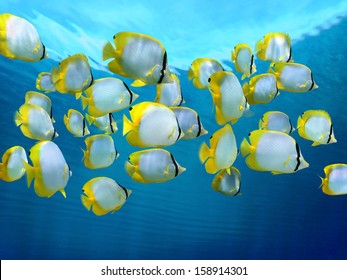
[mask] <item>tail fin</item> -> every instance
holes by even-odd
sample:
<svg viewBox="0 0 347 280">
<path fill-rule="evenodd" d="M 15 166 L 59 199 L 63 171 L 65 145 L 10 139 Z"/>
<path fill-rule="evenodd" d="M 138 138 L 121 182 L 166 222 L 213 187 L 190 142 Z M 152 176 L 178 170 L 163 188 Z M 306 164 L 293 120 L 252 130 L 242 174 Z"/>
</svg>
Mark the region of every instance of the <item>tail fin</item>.
<svg viewBox="0 0 347 280">
<path fill-rule="evenodd" d="M 107 42 L 103 49 L 103 61 L 113 58 L 115 58 L 115 49 L 110 42 Z"/>
<path fill-rule="evenodd" d="M 85 117 L 89 125 L 93 124 L 95 120 L 95 117 L 92 116 L 88 114 L 85 114 Z"/>
<path fill-rule="evenodd" d="M 134 126 L 132 122 L 125 116 L 127 115 L 123 115 L 123 136 L 130 132 L 132 129 L 133 131 Z"/>
<path fill-rule="evenodd" d="M 23 159 L 23 163 L 26 171 L 27 179 L 27 186 L 30 187 L 31 183 L 35 176 L 35 171 L 34 167 L 29 164 L 25 161 Z"/>
<path fill-rule="evenodd" d="M 75 93 L 75 97 L 77 101 L 80 97 L 81 99 L 82 93 L 82 91 L 79 91 Z"/>
<path fill-rule="evenodd" d="M 202 163 L 204 163 L 210 156 L 210 150 L 206 143 L 204 142 L 203 142 L 200 148 L 199 153 L 199 158 Z"/>
<path fill-rule="evenodd" d="M 251 146 L 247 140 L 246 139 L 245 137 L 241 143 L 240 148 L 242 156 L 244 157 L 249 154 L 251 153 Z"/>
<path fill-rule="evenodd" d="M 83 110 L 85 110 L 85 109 L 88 105 L 89 104 L 88 99 L 87 97 L 81 96 L 82 106 Z"/>
<path fill-rule="evenodd" d="M 22 118 L 18 110 L 17 112 L 16 110 L 15 114 L 14 119 L 16 126 L 18 126 L 22 125 L 23 121 L 22 122 Z"/>
<path fill-rule="evenodd" d="M 92 205 L 92 201 L 86 196 L 85 195 L 81 195 L 81 199 L 82 203 L 87 210 L 90 211 Z"/>
</svg>

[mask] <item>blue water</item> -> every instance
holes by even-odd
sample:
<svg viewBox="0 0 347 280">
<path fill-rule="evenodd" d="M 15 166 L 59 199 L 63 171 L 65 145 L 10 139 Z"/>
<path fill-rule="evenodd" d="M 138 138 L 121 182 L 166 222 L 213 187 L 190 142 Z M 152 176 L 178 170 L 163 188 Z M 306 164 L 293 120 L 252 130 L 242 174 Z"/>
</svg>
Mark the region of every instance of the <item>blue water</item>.
<svg viewBox="0 0 347 280">
<path fill-rule="evenodd" d="M 263 35 L 257 25 L 266 26 L 265 31 L 287 31 L 297 39 L 293 47 L 293 59 L 310 67 L 320 88 L 308 93 L 299 94 L 282 92 L 271 104 L 252 106 L 253 117 L 240 119 L 233 127 L 238 143 L 254 129 L 263 113 L 269 110 L 280 110 L 288 114 L 294 124 L 303 111 L 311 109 L 323 109 L 328 111 L 333 121 L 337 144 L 312 147 L 311 142 L 300 138 L 296 131 L 291 135 L 297 140 L 310 167 L 289 175 L 278 175 L 250 170 L 239 155 L 234 165 L 240 170 L 242 177 L 242 196 L 225 197 L 211 189 L 212 176 L 206 173 L 198 158 L 198 151 L 202 141 L 208 141 L 210 135 L 219 128 L 214 119 L 211 96 L 207 90 L 196 90 L 187 78 L 187 64 L 203 54 L 201 46 L 205 42 L 206 53 L 221 60 L 227 68 L 234 66 L 228 61 L 233 42 L 229 46 L 211 45 L 212 34 L 209 30 L 199 36 L 194 32 L 199 27 L 185 24 L 190 12 L 192 21 L 206 17 L 203 25 L 209 25 L 211 30 L 221 30 L 222 22 L 228 27 L 234 15 L 236 22 L 242 22 L 242 15 L 231 14 L 229 18 L 215 19 L 214 8 L 207 14 L 197 13 L 193 16 L 194 1 L 188 1 L 187 10 L 174 4 L 173 11 L 182 11 L 182 22 L 172 21 L 177 31 L 165 34 L 162 26 L 154 27 L 160 23 L 158 14 L 166 9 L 152 5 L 154 1 L 136 2 L 137 10 L 120 0 L 115 12 L 127 11 L 129 17 L 122 16 L 118 25 L 99 16 L 108 7 L 100 5 L 100 10 L 89 14 L 90 18 L 82 17 L 89 12 L 83 9 L 84 1 L 76 1 L 76 7 L 70 7 L 64 0 L 58 11 L 48 6 L 47 1 L 39 1 L 32 7 L 20 7 L 21 1 L 6 1 L 0 4 L 0 11 L 9 11 L 38 23 L 50 19 L 60 25 L 48 24 L 51 37 L 46 36 L 52 59 L 47 59 L 38 63 L 26 63 L 0 57 L 0 121 L 1 129 L 0 154 L 12 146 L 21 145 L 28 151 L 35 141 L 24 137 L 13 121 L 14 112 L 22 105 L 26 91 L 35 89 L 35 81 L 39 72 L 51 70 L 58 63 L 57 59 L 83 50 L 94 62 L 93 74 L 96 79 L 113 75 L 102 70 L 105 64 L 94 54 L 96 43 L 85 34 L 95 34 L 95 38 L 111 39 L 114 33 L 125 30 L 139 31 L 159 37 L 167 45 L 170 65 L 179 75 L 187 106 L 196 110 L 209 134 L 190 141 L 181 141 L 167 148 L 187 171 L 170 182 L 148 185 L 133 182 L 125 172 L 124 164 L 129 154 L 139 149 L 129 145 L 121 134 L 123 111 L 114 114 L 120 129 L 113 137 L 120 156 L 110 167 L 99 170 L 88 170 L 82 163 L 84 139 L 72 137 L 63 124 L 63 116 L 70 108 L 81 110 L 81 104 L 73 96 L 50 92 L 56 128 L 60 136 L 53 141 L 59 145 L 74 174 L 66 187 L 67 199 L 57 193 L 49 199 L 37 197 L 32 187 L 28 189 L 24 177 L 16 182 L 8 183 L 0 181 L 0 259 L 347 259 L 347 196 L 329 197 L 321 192 L 319 176 L 324 176 L 323 168 L 329 164 L 347 161 L 347 143 L 345 104 L 347 88 L 345 31 L 347 27 L 346 9 L 335 13 L 326 7 L 303 1 L 295 9 L 303 12 L 295 16 L 287 12 L 273 20 L 276 24 L 282 18 L 281 30 L 275 29 L 276 25 L 267 24 L 266 18 L 252 6 L 249 19 L 254 28 L 254 37 L 244 19 L 237 36 L 242 38 L 242 27 L 248 40 L 255 41 Z M 123 208 L 114 214 L 98 217 L 84 208 L 80 201 L 82 185 L 96 176 L 107 176 L 134 191 Z M 73 45 L 68 39 L 54 42 L 55 32 L 60 35 L 65 25 L 76 37 L 82 44 Z M 132 89 L 141 96 L 136 102 L 155 99 L 155 86 Z M 177 45 L 188 50 L 194 49 L 196 43 L 198 52 L 169 52 Z M 313 16 L 308 22 L 318 21 L 315 27 L 306 32 L 305 17 Z M 320 26 L 317 18 L 324 9 L 330 17 Z M 267 70 L 268 64 L 257 61 L 258 74 Z M 103 21 L 106 31 L 98 31 L 95 24 Z M 336 1 L 339 7 L 346 7 L 346 1 Z M 227 28 L 224 37 L 232 37 L 231 30 Z M 95 128 L 90 127 L 91 133 L 99 133 Z M 189 38 L 190 31 L 193 41 L 178 38 Z M 271 15 L 270 6 L 264 11 Z M 167 18 L 169 26 L 173 15 Z M 230 4 L 226 11 L 233 10 Z M 130 80 L 122 79 L 130 84 Z"/>
</svg>

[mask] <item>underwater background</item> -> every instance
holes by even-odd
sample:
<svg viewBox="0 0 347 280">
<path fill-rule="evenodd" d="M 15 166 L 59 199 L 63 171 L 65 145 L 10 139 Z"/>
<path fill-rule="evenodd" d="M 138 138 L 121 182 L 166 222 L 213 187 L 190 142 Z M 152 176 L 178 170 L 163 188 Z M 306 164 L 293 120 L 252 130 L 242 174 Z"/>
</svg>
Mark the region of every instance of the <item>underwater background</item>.
<svg viewBox="0 0 347 280">
<path fill-rule="evenodd" d="M 37 141 L 25 137 L 15 125 L 13 119 L 15 111 L 23 104 L 26 91 L 35 90 L 36 76 L 43 71 L 51 71 L 62 58 L 81 52 L 89 57 L 94 78 L 117 76 L 107 71 L 106 64 L 101 60 L 102 47 L 118 31 L 133 31 L 148 34 L 160 40 L 167 49 L 169 66 L 179 77 L 186 106 L 196 110 L 209 134 L 190 141 L 180 141 L 166 148 L 187 171 L 167 183 L 149 184 L 136 183 L 126 174 L 124 165 L 129 155 L 139 149 L 128 144 L 122 134 L 122 117 L 128 110 L 114 113 L 119 129 L 113 138 L 120 156 L 110 167 L 96 170 L 87 170 L 82 161 L 85 138 L 77 138 L 68 132 L 62 118 L 70 108 L 82 111 L 81 102 L 72 95 L 63 95 L 57 92 L 48 94 L 53 104 L 54 125 L 60 136 L 53 141 L 60 147 L 73 173 L 66 188 L 67 199 L 57 192 L 50 199 L 37 197 L 32 187 L 27 189 L 25 175 L 21 180 L 10 183 L 0 181 L 0 259 L 347 259 L 347 196 L 327 196 L 319 189 L 324 166 L 335 163 L 347 163 L 347 130 L 346 100 L 347 88 L 346 59 L 347 1 L 241 1 L 112 1 L 99 1 L 96 5 L 81 1 L 1 0 L 0 13 L 8 12 L 27 19 L 35 26 L 51 57 L 37 63 L 29 63 L 0 57 L 0 155 L 13 145 L 22 145 L 27 152 Z M 259 119 L 268 110 L 278 110 L 286 113 L 295 125 L 298 116 L 305 110 L 320 109 L 328 111 L 332 120 L 337 143 L 312 147 L 311 142 L 300 138 L 296 131 L 291 134 L 298 142 L 303 155 L 310 166 L 293 174 L 274 175 L 249 169 L 240 154 L 234 164 L 240 171 L 242 177 L 241 196 L 227 197 L 214 191 L 211 186 L 214 175 L 207 174 L 198 157 L 198 149 L 219 127 L 215 122 L 210 91 L 195 89 L 187 77 L 188 66 L 197 57 L 210 57 L 220 60 L 226 69 L 235 71 L 230 59 L 230 52 L 237 43 L 244 42 L 254 47 L 255 42 L 268 32 L 288 32 L 293 41 L 292 53 L 294 61 L 306 65 L 311 69 L 319 88 L 311 92 L 297 94 L 284 91 L 269 104 L 250 106 L 254 116 L 240 119 L 233 127 L 238 146 L 250 131 L 257 129 Z M 96 176 L 108 176 L 134 192 L 119 212 L 99 217 L 84 208 L 80 200 L 83 184 Z M 156 86 L 146 86 L 131 89 L 140 96 L 135 103 L 154 99 Z M 257 74 L 266 72 L 270 64 L 257 60 Z M 91 134 L 99 133 L 95 127 L 89 126 Z M 131 80 L 120 77 L 130 85 Z"/>
</svg>

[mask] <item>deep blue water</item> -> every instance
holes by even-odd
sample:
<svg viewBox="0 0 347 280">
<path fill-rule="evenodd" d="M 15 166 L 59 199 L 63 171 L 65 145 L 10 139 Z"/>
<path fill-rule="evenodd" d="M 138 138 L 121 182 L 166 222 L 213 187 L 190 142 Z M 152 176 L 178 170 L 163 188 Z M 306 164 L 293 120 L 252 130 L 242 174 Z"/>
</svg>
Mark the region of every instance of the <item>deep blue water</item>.
<svg viewBox="0 0 347 280">
<path fill-rule="evenodd" d="M 317 36 L 308 36 L 293 46 L 293 57 L 295 61 L 310 66 L 319 88 L 309 93 L 298 94 L 283 92 L 270 104 L 253 106 L 254 117 L 240 119 L 233 127 L 238 143 L 251 131 L 255 129 L 262 114 L 270 109 L 286 112 L 294 124 L 301 112 L 311 109 L 323 109 L 328 111 L 333 121 L 337 144 L 311 147 L 311 142 L 301 139 L 295 131 L 292 135 L 298 142 L 310 167 L 291 175 L 277 175 L 249 170 L 240 154 L 234 165 L 240 170 L 242 177 L 242 196 L 225 197 L 211 189 L 212 176 L 206 173 L 198 158 L 198 151 L 202 141 L 208 141 L 210 135 L 219 128 L 214 119 L 211 96 L 207 90 L 196 90 L 187 78 L 187 70 L 178 70 L 186 105 L 196 110 L 209 134 L 190 141 L 181 141 L 167 148 L 187 171 L 170 182 L 147 185 L 133 182 L 124 171 L 124 163 L 130 153 L 138 150 L 127 143 L 122 135 L 122 116 L 126 111 L 114 114 L 120 130 L 113 136 L 120 156 L 111 167 L 99 170 L 89 170 L 83 166 L 81 148 L 85 148 L 84 139 L 72 137 L 63 125 L 63 115 L 71 108 L 81 110 L 81 104 L 73 96 L 56 93 L 48 94 L 53 103 L 53 114 L 56 121 L 55 126 L 60 136 L 53 141 L 58 144 L 72 170 L 73 174 L 66 188 L 67 199 L 57 193 L 49 199 L 37 197 L 32 188 L 27 189 L 25 178 L 13 183 L 0 182 L 0 259 L 347 259 L 347 196 L 329 197 L 319 189 L 320 181 L 319 177 L 324 175 L 323 169 L 326 165 L 346 161 L 347 157 L 346 108 L 346 61 L 347 45 L 344 40 L 347 20 L 343 19 L 340 23 L 326 30 L 321 30 Z M 39 72 L 51 70 L 58 62 L 48 59 L 36 64 L 9 60 L 0 56 L 0 119 L 1 131 L 0 154 L 12 146 L 21 145 L 28 151 L 35 141 L 24 137 L 13 121 L 14 113 L 24 101 L 25 91 L 35 90 L 35 81 Z M 134 192 L 121 210 L 112 215 L 98 217 L 84 208 L 80 200 L 82 186 L 90 179 L 99 176 L 109 176 Z M 136 102 L 155 99 L 155 86 L 149 86 L 132 89 L 141 96 Z M 93 69 L 94 78 L 106 77 L 111 74 Z M 258 74 L 267 70 L 267 64 L 258 61 Z M 91 133 L 97 133 L 96 128 L 90 127 Z"/>
</svg>

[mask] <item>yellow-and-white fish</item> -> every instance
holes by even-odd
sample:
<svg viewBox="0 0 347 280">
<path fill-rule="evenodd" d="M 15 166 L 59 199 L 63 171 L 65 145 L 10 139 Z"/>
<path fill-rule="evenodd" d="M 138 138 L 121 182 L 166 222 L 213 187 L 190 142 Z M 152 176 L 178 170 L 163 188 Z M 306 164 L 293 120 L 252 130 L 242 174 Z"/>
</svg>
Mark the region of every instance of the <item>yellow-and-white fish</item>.
<svg viewBox="0 0 347 280">
<path fill-rule="evenodd" d="M 343 195 L 347 194 L 347 164 L 339 163 L 337 164 L 333 164 L 329 165 L 324 168 L 325 178 L 321 178 L 322 181 L 321 186 L 323 193 L 327 194 L 328 195 Z"/>
<path fill-rule="evenodd" d="M 243 84 L 243 91 L 248 103 L 251 104 L 264 104 L 268 103 L 278 96 L 279 92 L 277 87 L 277 83 L 275 75 L 270 73 L 263 74 L 257 75 L 250 79 L 248 83 Z"/>
<path fill-rule="evenodd" d="M 25 103 L 32 104 L 36 105 L 42 108 L 47 112 L 51 119 L 53 124 L 55 122 L 52 111 L 53 111 L 52 107 L 52 103 L 49 97 L 44 94 L 38 92 L 32 91 L 27 91 L 25 97 Z"/>
<path fill-rule="evenodd" d="M 117 132 L 118 130 L 117 122 L 115 120 L 112 114 L 113 113 L 110 113 L 100 117 L 94 117 L 88 114 L 85 115 L 86 120 L 87 120 L 89 125 L 93 124 L 95 126 L 106 134 L 113 134 Z"/>
<path fill-rule="evenodd" d="M 2 163 L 0 163 L 0 180 L 3 180 L 7 182 L 12 182 L 20 179 L 25 173 L 25 166 L 24 162 L 28 162 L 25 150 L 23 147 L 19 146 L 14 146 L 5 151 L 5 152 L 2 157 Z"/>
<path fill-rule="evenodd" d="M 115 49 L 109 41 L 103 49 L 103 60 L 114 59 L 108 63 L 108 68 L 113 72 L 121 76 L 135 79 L 134 83 L 132 83 L 132 86 L 143 86 L 149 84 L 157 84 L 171 82 L 170 71 L 168 65 L 167 53 L 165 48 L 161 42 L 150 36 L 143 34 L 132 32 L 120 32 L 113 36 L 115 47 Z"/>
<path fill-rule="evenodd" d="M 305 139 L 314 141 L 312 145 L 313 146 L 324 144 L 329 144 L 336 143 L 337 141 L 334 135 L 333 127 L 332 122 L 330 116 L 327 111 L 321 110 L 306 110 L 302 115 L 298 117 L 297 126 L 298 133 L 301 137 Z"/>
<path fill-rule="evenodd" d="M 97 177 L 90 180 L 83 186 L 82 190 L 84 194 L 81 195 L 81 201 L 84 206 L 88 211 L 92 210 L 95 215 L 99 216 L 104 215 L 111 212 L 112 214 L 120 209 L 131 195 L 132 191 L 121 186 L 117 182 L 110 178 L 106 177 Z"/>
<path fill-rule="evenodd" d="M 181 139 L 184 140 L 193 139 L 206 134 L 208 133 L 208 131 L 204 129 L 199 116 L 197 112 L 194 110 L 190 108 L 186 107 L 170 107 L 170 108 L 175 114 L 178 121 L 179 126 L 181 129 L 184 135 Z"/>
<path fill-rule="evenodd" d="M 194 87 L 198 88 L 199 89 L 207 89 L 209 85 L 209 79 L 212 74 L 218 71 L 224 71 L 224 69 L 222 65 L 216 60 L 211 58 L 196 58 L 192 63 L 190 69 L 189 67 L 188 76 L 188 80 L 192 80 Z"/>
<path fill-rule="evenodd" d="M 53 126 L 51 118 L 45 110 L 39 106 L 32 104 L 25 103 L 27 104 L 22 105 L 16 113 L 14 118 L 16 126 L 20 126 L 21 132 L 22 130 L 23 135 L 29 138 L 39 140 L 51 140 L 59 136 Z"/>
<path fill-rule="evenodd" d="M 241 188 L 241 175 L 238 169 L 232 166 L 233 167 L 219 171 L 215 176 L 212 182 L 212 187 L 215 191 L 219 192 L 224 195 L 229 196 L 236 196 L 240 194 Z"/>
<path fill-rule="evenodd" d="M 267 34 L 260 40 L 256 44 L 256 54 L 259 59 L 268 61 L 277 62 L 287 62 L 292 61 L 292 57 L 291 40 L 288 34 L 279 32 L 272 32 Z"/>
<path fill-rule="evenodd" d="M 45 93 L 54 92 L 56 91 L 56 89 L 54 85 L 52 80 L 51 73 L 49 72 L 40 72 L 36 80 L 36 88 L 41 91 L 44 91 Z"/>
<path fill-rule="evenodd" d="M 171 74 L 171 75 L 173 82 L 169 83 L 161 83 L 157 85 L 157 87 L 155 101 L 156 102 L 163 104 L 170 107 L 173 106 L 180 106 L 184 101 L 182 94 L 180 83 L 179 79 L 178 79 L 177 75 L 173 74 Z"/>
<path fill-rule="evenodd" d="M 64 197 L 66 197 L 65 188 L 72 174 L 69 166 L 66 162 L 63 154 L 58 146 L 54 142 L 48 141 L 40 141 L 30 149 L 29 156 L 32 162 L 33 166 L 26 164 L 27 183 L 29 188 L 33 179 L 35 179 L 34 184 L 34 189 L 37 195 L 41 197 L 50 197 L 57 192 L 60 191 Z"/>
<path fill-rule="evenodd" d="M 46 50 L 35 27 L 28 21 L 20 17 L 8 13 L 0 14 L 0 54 L 8 58 L 13 59 L 17 59 L 30 62 L 36 62 L 41 60 L 47 57 Z"/>
<path fill-rule="evenodd" d="M 84 110 L 88 105 L 88 113 L 95 117 L 100 117 L 112 112 L 117 112 L 126 108 L 129 106 L 137 99 L 138 95 L 131 91 L 125 83 L 119 79 L 115 78 L 103 78 L 95 81 L 92 86 L 85 90 L 86 97 L 82 96 L 82 105 Z"/>
<path fill-rule="evenodd" d="M 134 181 L 144 183 L 163 182 L 168 181 L 176 177 L 187 169 L 179 165 L 171 153 L 163 149 L 149 149 L 132 153 L 129 157 L 127 162 L 125 166 L 127 174 L 131 177 Z"/>
<path fill-rule="evenodd" d="M 284 133 L 289 134 L 295 130 L 287 114 L 284 113 L 279 111 L 267 111 L 261 118 L 259 122 L 259 129 L 264 130 L 268 130 L 279 131 Z"/>
<path fill-rule="evenodd" d="M 237 71 L 243 73 L 242 77 L 241 78 L 242 80 L 247 77 L 249 77 L 256 72 L 256 67 L 254 61 L 254 56 L 251 47 L 247 44 L 242 43 L 235 46 L 234 49 L 231 54 L 231 59 L 234 64 Z"/>
<path fill-rule="evenodd" d="M 84 164 L 87 168 L 92 169 L 106 168 L 106 167 L 110 166 L 119 155 L 115 148 L 114 142 L 112 137 L 108 135 L 102 134 L 98 134 L 96 135 L 90 136 L 85 139 L 86 149 L 83 153 L 84 153 L 83 158 Z"/>
<path fill-rule="evenodd" d="M 296 140 L 287 134 L 277 131 L 254 130 L 249 135 L 250 143 L 244 138 L 241 144 L 241 152 L 242 156 L 246 157 L 245 161 L 249 168 L 259 171 L 269 171 L 274 174 L 287 173 L 293 173 L 309 166 L 309 164 L 304 159 Z"/>
<path fill-rule="evenodd" d="M 90 133 L 86 124 L 86 121 L 83 115 L 78 111 L 73 109 L 69 109 L 67 115 L 64 115 L 64 123 L 68 131 L 76 137 L 83 137 L 90 134 Z"/>
<path fill-rule="evenodd" d="M 221 71 L 213 73 L 209 79 L 210 83 L 209 90 L 212 96 L 214 104 L 216 108 L 215 116 L 216 120 L 219 125 L 223 125 L 229 121 L 235 123 L 249 108 L 249 106 L 243 92 L 243 90 L 238 79 L 232 72 L 226 71 Z"/>
<path fill-rule="evenodd" d="M 204 141 L 200 147 L 199 154 L 200 162 L 205 163 L 205 168 L 207 173 L 213 174 L 217 172 L 222 169 L 226 169 L 230 167 L 234 162 L 237 156 L 238 152 L 235 136 L 231 126 L 228 124 L 222 128 L 216 131 L 210 138 L 210 149 Z"/>
<path fill-rule="evenodd" d="M 173 111 L 165 105 L 153 102 L 142 102 L 135 105 L 129 109 L 131 118 L 131 121 L 123 114 L 123 135 L 126 135 L 127 142 L 131 145 L 139 147 L 159 147 L 172 145 L 181 138 L 183 134 Z"/>
<path fill-rule="evenodd" d="M 273 65 L 268 71 L 276 76 L 277 84 L 278 89 L 290 92 L 305 92 L 319 88 L 315 82 L 311 71 L 308 67 L 302 64 L 294 63 L 290 63 L 280 62 Z"/>
<path fill-rule="evenodd" d="M 77 100 L 83 94 L 81 93 L 93 84 L 93 78 L 88 60 L 88 58 L 83 54 L 75 54 L 63 60 L 59 64 L 59 68 L 57 67 L 54 68 L 51 73 L 51 78 L 55 88 L 58 92 L 63 93 L 68 93 L 75 94 Z"/>
</svg>

